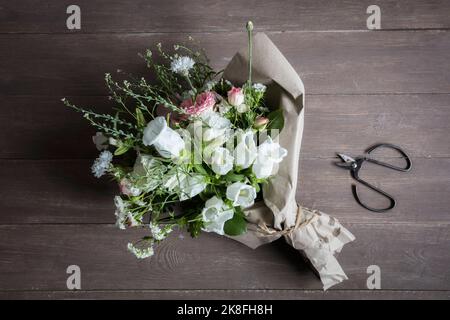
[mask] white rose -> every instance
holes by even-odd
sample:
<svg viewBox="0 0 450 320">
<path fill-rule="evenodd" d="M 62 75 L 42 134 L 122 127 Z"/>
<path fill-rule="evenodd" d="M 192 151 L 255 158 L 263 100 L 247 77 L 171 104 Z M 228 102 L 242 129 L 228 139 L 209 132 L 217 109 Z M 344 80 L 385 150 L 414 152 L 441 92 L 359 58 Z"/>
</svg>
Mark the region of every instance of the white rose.
<svg viewBox="0 0 450 320">
<path fill-rule="evenodd" d="M 273 170 L 276 165 L 281 162 L 283 158 L 287 155 L 287 150 L 281 147 L 279 143 L 273 142 L 269 136 L 267 140 L 258 147 L 258 152 L 256 160 L 253 165 L 252 169 L 258 179 L 266 178 L 273 174 Z"/>
<path fill-rule="evenodd" d="M 192 198 L 200 193 L 205 189 L 207 185 L 204 176 L 197 174 L 189 174 L 177 169 L 169 172 L 166 176 L 166 181 L 163 186 L 170 191 L 176 192 L 180 194 L 180 201 L 183 201 Z"/>
<path fill-rule="evenodd" d="M 230 152 L 226 148 L 220 147 L 215 149 L 212 153 L 211 158 L 211 165 L 212 169 L 216 174 L 223 175 L 227 174 L 233 167 L 234 158 L 233 157 Z"/>
<path fill-rule="evenodd" d="M 225 204 L 222 199 L 220 199 L 215 196 L 205 202 L 205 206 L 202 212 L 202 219 L 204 223 L 203 231 L 210 232 L 214 232 L 223 235 L 225 231 L 223 230 L 225 222 L 232 218 L 233 218 L 234 212 L 233 208 L 230 207 Z"/>
<path fill-rule="evenodd" d="M 235 182 L 227 187 L 226 194 L 227 198 L 233 202 L 233 206 L 239 206 L 243 208 L 249 207 L 254 204 L 254 201 L 256 197 L 256 191 L 254 187 L 240 182 Z"/>
<path fill-rule="evenodd" d="M 238 138 L 237 145 L 234 151 L 235 164 L 245 169 L 251 166 L 255 159 L 257 155 L 257 149 L 253 131 L 249 130 L 244 132 L 239 132 L 237 135 Z"/>
<path fill-rule="evenodd" d="M 162 156 L 166 158 L 179 157 L 181 151 L 184 149 L 185 145 L 183 140 L 179 134 L 168 126 L 166 121 L 164 117 L 158 117 L 148 123 L 144 131 L 143 140 L 144 145 L 149 146 L 154 145 L 156 149 L 160 154 Z"/>
</svg>

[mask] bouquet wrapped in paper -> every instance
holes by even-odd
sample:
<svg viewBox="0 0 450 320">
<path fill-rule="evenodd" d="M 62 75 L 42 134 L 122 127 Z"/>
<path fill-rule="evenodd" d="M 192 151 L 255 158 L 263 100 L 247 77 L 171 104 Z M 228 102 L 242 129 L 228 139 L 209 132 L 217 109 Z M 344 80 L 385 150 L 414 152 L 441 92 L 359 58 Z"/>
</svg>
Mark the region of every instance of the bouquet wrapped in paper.
<svg viewBox="0 0 450 320">
<path fill-rule="evenodd" d="M 66 105 L 80 112 L 98 131 L 93 140 L 100 154 L 92 166 L 92 172 L 97 178 L 107 174 L 118 182 L 120 193 L 114 198 L 118 228 L 147 228 L 149 234 L 138 241 L 129 243 L 127 248 L 139 258 L 146 258 L 154 255 L 154 247 L 166 238 L 174 228 L 186 228 L 194 237 L 203 231 L 225 235 L 254 248 L 282 237 L 307 257 L 320 276 L 325 289 L 347 278 L 334 256 L 348 242 L 355 238 L 335 219 L 323 213 L 307 209 L 297 204 L 295 196 L 304 117 L 304 87 L 296 72 L 264 33 L 252 36 L 253 25 L 248 23 L 248 48 L 237 53 L 223 73 L 213 71 L 203 50 L 197 50 L 185 45 L 175 45 L 169 53 L 158 44 L 156 54 L 148 49 L 144 57 L 148 66 L 156 76 L 156 82 L 144 79 L 115 81 L 108 73 L 105 78 L 114 105 L 111 114 L 100 114 L 88 109 L 78 107 L 63 99 Z"/>
<path fill-rule="evenodd" d="M 354 240 L 354 236 L 335 219 L 324 213 L 303 207 L 297 203 L 296 194 L 300 152 L 304 121 L 305 90 L 300 77 L 282 54 L 265 34 L 260 33 L 255 36 L 253 45 L 252 72 L 254 81 L 262 83 L 267 87 L 266 96 L 267 105 L 278 107 L 283 111 L 284 127 L 279 136 L 279 144 L 288 151 L 276 174 L 263 187 L 263 201 L 246 210 L 246 218 L 249 224 L 246 233 L 233 238 L 252 248 L 256 248 L 261 245 L 284 237 L 288 243 L 296 249 L 301 250 L 320 276 L 324 290 L 346 279 L 346 275 L 335 258 L 335 254 L 341 251 L 345 244 Z M 243 83 L 249 74 L 244 71 L 249 59 L 247 50 L 243 49 L 236 54 L 225 70 L 223 77 L 234 83 Z"/>
</svg>

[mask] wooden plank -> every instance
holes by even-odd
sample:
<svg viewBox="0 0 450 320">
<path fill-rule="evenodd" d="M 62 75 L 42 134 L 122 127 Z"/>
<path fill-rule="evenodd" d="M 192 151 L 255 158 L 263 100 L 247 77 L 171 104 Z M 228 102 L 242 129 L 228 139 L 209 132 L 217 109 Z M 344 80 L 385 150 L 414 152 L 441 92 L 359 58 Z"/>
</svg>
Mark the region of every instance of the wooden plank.
<svg viewBox="0 0 450 320">
<path fill-rule="evenodd" d="M 82 15 L 82 28 L 79 32 L 177 32 L 182 29 L 188 32 L 213 32 L 241 30 L 248 19 L 252 19 L 259 30 L 349 30 L 366 30 L 367 8 L 373 2 L 356 0 L 334 3 L 322 0 L 305 0 L 301 1 L 291 0 L 280 2 L 276 0 L 250 1 L 245 2 L 234 0 L 227 1 L 211 0 L 206 4 L 199 0 L 192 0 L 181 2 L 174 0 L 162 1 L 152 0 L 138 0 L 123 2 L 117 0 L 99 1 L 78 0 Z M 70 32 L 66 27 L 66 9 L 69 3 L 57 2 L 44 3 L 40 1 L 26 0 L 2 5 L 0 12 L 0 31 L 4 33 L 57 33 Z M 381 9 L 382 29 L 397 29 L 450 28 L 448 16 L 450 5 L 446 0 L 418 1 L 402 1 L 380 0 L 376 3 Z"/>
<path fill-rule="evenodd" d="M 332 159 L 303 159 L 300 164 L 299 184 L 297 194 L 297 200 L 307 207 L 319 209 L 332 215 L 346 223 L 389 222 L 449 222 L 450 192 L 450 158 L 413 158 L 414 169 L 409 173 L 396 172 L 374 165 L 368 165 L 361 173 L 362 177 L 391 194 L 397 199 L 397 207 L 385 214 L 374 214 L 360 207 L 353 198 L 350 187 L 352 183 L 349 172 L 333 165 Z M 18 160 L 16 161 L 0 161 L 0 174 L 5 182 L 0 187 L 0 224 L 46 223 L 115 223 L 114 213 L 113 196 L 118 193 L 118 188 L 106 179 L 97 180 L 90 173 L 91 160 L 38 161 Z M 386 205 L 383 198 L 361 187 L 361 197 L 373 206 L 382 207 Z"/>
<path fill-rule="evenodd" d="M 233 299 L 254 300 L 314 300 L 319 299 L 342 300 L 372 300 L 376 299 L 389 300 L 450 300 L 450 291 L 401 291 L 379 290 L 330 290 L 325 292 L 318 290 L 268 290 L 144 290 L 86 291 L 82 290 L 68 291 L 0 291 L 0 299 L 21 299 L 53 299 L 110 299 L 115 300 L 120 299 L 171 300 L 208 300 L 212 299 L 217 300 Z"/>
<path fill-rule="evenodd" d="M 325 32 L 321 33 L 309 32 L 268 33 L 270 37 L 291 63 L 305 82 L 306 92 L 310 94 L 413 93 L 450 93 L 450 32 L 442 31 L 430 31 L 414 32 L 399 31 L 395 32 Z M 175 34 L 79 34 L 67 35 L 0 35 L 0 46 L 5 49 L 0 52 L 0 72 L 5 76 L 0 79 L 0 92 L 5 95 L 50 95 L 59 97 L 75 95 L 104 95 L 103 73 L 120 69 L 137 76 L 148 75 L 148 71 L 137 53 L 160 42 L 168 45 L 185 40 L 187 35 Z M 246 37 L 244 32 L 237 33 L 199 34 L 200 44 L 209 55 L 213 66 L 219 68 L 224 67 L 238 49 L 246 45 Z"/>
<path fill-rule="evenodd" d="M 174 289 L 178 290 L 203 289 L 231 289 L 235 290 L 272 289 L 321 290 L 321 283 L 307 267 L 297 252 L 282 241 L 253 250 L 232 240 L 211 234 L 202 234 L 199 239 L 192 239 L 186 234 L 182 240 L 178 231 L 157 247 L 155 256 L 148 260 L 138 260 L 124 249 L 127 242 L 144 234 L 144 230 L 121 231 L 112 226 L 98 225 L 24 225 L 20 226 L 0 226 L 0 290 L 66 290 L 66 267 L 75 264 L 81 267 L 81 289 L 86 290 L 137 290 Z M 369 265 L 378 265 L 381 270 L 381 288 L 385 290 L 450 290 L 450 277 L 448 244 L 450 240 L 450 225 L 412 224 L 369 224 L 349 225 L 350 230 L 355 234 L 357 241 L 345 247 L 338 258 L 350 279 L 337 286 L 333 289 L 365 290 L 368 276 L 366 270 Z"/>
<path fill-rule="evenodd" d="M 439 95 L 425 94 L 423 95 L 371 95 L 363 96 L 355 95 L 321 96 L 310 95 L 306 97 L 305 125 L 301 158 L 331 158 L 337 151 L 356 155 L 372 144 L 379 141 L 395 143 L 402 146 L 413 157 L 450 157 L 450 146 L 448 139 L 450 128 L 450 94 Z M 80 115 L 63 106 L 60 100 L 54 96 L 5 96 L 0 114 L 0 135 L 10 137 L 0 140 L 0 158 L 52 159 L 65 158 L 93 158 L 97 156 L 97 151 L 91 141 L 91 137 L 95 132 Z M 68 98 L 79 105 L 93 108 L 99 112 L 111 112 L 113 104 L 105 97 L 83 97 L 77 96 Z"/>
</svg>

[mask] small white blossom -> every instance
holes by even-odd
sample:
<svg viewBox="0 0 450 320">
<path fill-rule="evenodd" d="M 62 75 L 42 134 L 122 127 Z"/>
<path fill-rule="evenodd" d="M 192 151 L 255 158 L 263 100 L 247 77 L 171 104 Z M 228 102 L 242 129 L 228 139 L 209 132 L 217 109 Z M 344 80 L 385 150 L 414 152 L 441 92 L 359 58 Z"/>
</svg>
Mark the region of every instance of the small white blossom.
<svg viewBox="0 0 450 320">
<path fill-rule="evenodd" d="M 227 198 L 233 202 L 233 206 L 239 206 L 243 208 L 246 208 L 254 204 L 254 201 L 256 197 L 256 191 L 254 187 L 240 182 L 235 182 L 227 187 L 226 194 Z"/>
<path fill-rule="evenodd" d="M 203 88 L 204 90 L 202 91 L 211 91 L 217 83 L 217 81 L 211 80 L 213 81 L 209 81 L 206 83 L 205 84 Z"/>
<path fill-rule="evenodd" d="M 260 83 L 254 83 L 256 84 L 252 84 L 254 85 L 252 86 L 255 91 L 260 92 L 265 92 L 266 90 L 266 86 Z"/>
<path fill-rule="evenodd" d="M 105 173 L 108 169 L 111 163 L 113 156 L 111 152 L 105 150 L 101 152 L 99 156 L 94 162 L 91 168 L 92 172 L 96 178 L 99 178 L 105 174 Z"/>
<path fill-rule="evenodd" d="M 93 143 L 95 144 L 98 151 L 104 150 L 108 148 L 108 139 L 103 133 L 99 132 L 97 132 L 95 136 L 92 136 Z"/>
<path fill-rule="evenodd" d="M 175 73 L 181 74 L 186 76 L 193 67 L 195 63 L 195 61 L 191 58 L 187 56 L 181 56 L 173 59 L 171 63 L 171 70 Z"/>
<path fill-rule="evenodd" d="M 116 224 L 119 228 L 123 230 L 127 227 L 131 227 L 140 225 L 142 222 L 135 219 L 131 212 L 129 210 L 129 203 L 124 201 L 120 196 L 115 196 L 114 201 L 116 208 L 115 214 L 116 218 Z"/>
<path fill-rule="evenodd" d="M 232 106 L 225 102 L 222 102 L 218 104 L 218 110 L 221 115 L 223 115 L 229 112 L 232 108 Z"/>
<path fill-rule="evenodd" d="M 249 106 L 243 103 L 236 107 L 237 112 L 240 113 L 244 113 L 249 111 L 250 110 Z"/>
<path fill-rule="evenodd" d="M 160 241 L 166 238 L 168 234 L 172 231 L 172 227 L 169 225 L 166 226 L 161 229 L 161 227 L 157 224 L 153 222 L 152 221 L 149 225 L 150 230 L 154 239 L 158 241 Z"/>
<path fill-rule="evenodd" d="M 129 251 L 133 253 L 136 257 L 140 259 L 144 259 L 150 257 L 154 255 L 154 250 L 152 246 L 150 246 L 146 248 L 139 248 L 134 245 L 135 244 L 129 243 L 128 243 L 127 247 Z"/>
<path fill-rule="evenodd" d="M 233 218 L 234 212 L 233 208 L 230 207 L 225 204 L 222 199 L 220 199 L 214 196 L 206 201 L 204 209 L 202 211 L 202 218 L 204 226 L 201 230 L 208 232 L 214 232 L 223 235 L 225 231 L 223 230 L 225 222 L 232 218 Z"/>
</svg>

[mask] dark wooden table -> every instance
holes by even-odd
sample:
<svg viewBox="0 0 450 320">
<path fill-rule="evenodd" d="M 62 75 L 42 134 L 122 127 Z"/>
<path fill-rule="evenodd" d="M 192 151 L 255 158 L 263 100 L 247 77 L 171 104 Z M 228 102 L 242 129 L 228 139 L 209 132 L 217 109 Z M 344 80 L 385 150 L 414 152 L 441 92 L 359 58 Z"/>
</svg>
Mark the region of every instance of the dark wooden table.
<svg viewBox="0 0 450 320">
<path fill-rule="evenodd" d="M 265 299 L 332 298 L 450 298 L 450 2 L 445 0 L 419 1 L 376 0 L 381 9 L 381 31 L 368 31 L 366 8 L 373 2 L 364 0 L 334 1 L 311 0 L 305 1 L 207 1 L 193 0 L 73 1 L 81 7 L 81 30 L 66 30 L 68 1 L 0 0 L 0 89 L 1 101 L 0 124 L 0 298 L 261 298 Z M 299 177 L 298 202 L 334 215 L 355 234 L 357 240 L 345 247 L 339 259 L 350 279 L 324 293 L 320 282 L 295 251 L 281 241 L 253 251 L 236 242 L 206 233 L 199 240 L 177 233 L 161 245 L 151 260 L 137 261 L 125 248 L 127 241 L 141 236 L 135 231 L 120 231 L 114 225 L 112 196 L 118 191 L 115 186 L 91 176 L 89 167 L 97 152 L 91 142 L 93 131 L 79 116 L 63 106 L 59 99 L 66 97 L 78 104 L 108 110 L 109 105 L 103 83 L 103 73 L 119 69 L 141 76 L 148 71 L 137 54 L 159 42 L 168 45 L 193 35 L 207 51 L 215 67 L 224 67 L 236 50 L 245 45 L 244 24 L 251 18 L 259 31 L 266 32 L 303 78 L 306 89 L 306 118 Z M 372 214 L 357 205 L 351 195 L 349 173 L 332 165 L 335 151 L 356 155 L 375 142 L 390 142 L 403 146 L 413 158 L 414 169 L 407 175 L 368 165 L 365 177 L 397 197 L 398 207 L 386 214 Z M 81 269 L 81 290 L 69 291 L 66 286 L 66 267 L 77 264 Z M 366 285 L 369 265 L 378 265 L 381 270 L 381 290 L 368 290 Z M 381 204 L 373 194 L 365 193 L 372 204 Z"/>
</svg>

